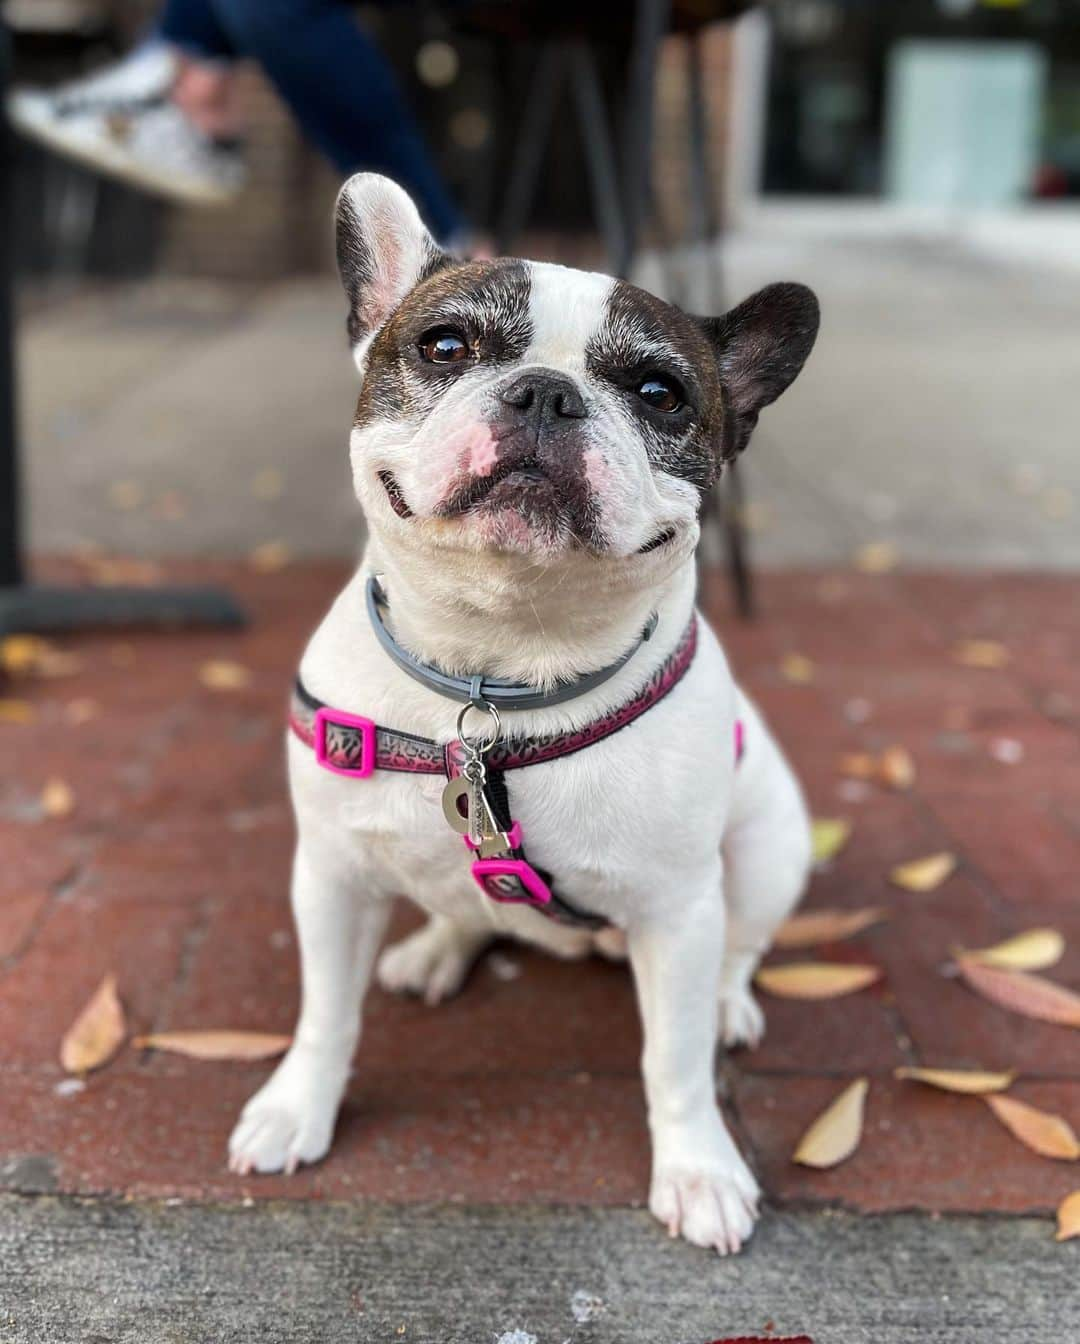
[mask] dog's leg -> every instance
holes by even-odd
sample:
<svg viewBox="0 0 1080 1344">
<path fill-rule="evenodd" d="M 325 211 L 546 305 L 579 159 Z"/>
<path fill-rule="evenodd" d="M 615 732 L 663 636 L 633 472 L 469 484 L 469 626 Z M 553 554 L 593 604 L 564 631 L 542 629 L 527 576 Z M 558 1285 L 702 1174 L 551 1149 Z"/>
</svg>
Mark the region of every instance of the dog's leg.
<svg viewBox="0 0 1080 1344">
<path fill-rule="evenodd" d="M 649 1208 L 671 1233 L 724 1254 L 737 1251 L 752 1231 L 759 1195 L 757 1184 L 731 1139 L 717 1105 L 714 1072 L 716 1016 L 710 1009 L 719 991 L 725 920 L 720 873 L 715 874 L 693 906 L 674 919 L 629 928 L 629 947 L 644 1027 L 643 1069 L 653 1150 L 653 1164 Z"/>
<path fill-rule="evenodd" d="M 389 992 L 418 994 L 428 1005 L 434 1005 L 457 993 L 463 984 L 473 964 L 495 935 L 491 924 L 479 917 L 431 915 L 422 928 L 385 950 L 379 958 L 376 974 L 379 985 Z"/>
<path fill-rule="evenodd" d="M 361 1005 L 370 977 L 372 963 L 385 928 L 389 904 L 359 895 L 350 876 L 329 866 L 315 865 L 300 844 L 293 867 L 292 904 L 299 939 L 302 981 L 302 1006 L 292 1046 L 270 1079 L 247 1103 L 229 1141 L 230 1169 L 241 1174 L 295 1169 L 299 1164 L 317 1161 L 327 1153 L 359 1033 Z"/>
<path fill-rule="evenodd" d="M 777 779 L 766 807 L 740 824 L 724 837 L 725 886 L 728 926 L 720 995 L 720 1032 L 726 1046 L 758 1045 L 764 1032 L 764 1016 L 751 991 L 752 979 L 763 954 L 767 951 L 780 924 L 792 912 L 805 888 L 811 864 L 811 837 L 806 808 L 793 777 L 777 751 Z"/>
</svg>

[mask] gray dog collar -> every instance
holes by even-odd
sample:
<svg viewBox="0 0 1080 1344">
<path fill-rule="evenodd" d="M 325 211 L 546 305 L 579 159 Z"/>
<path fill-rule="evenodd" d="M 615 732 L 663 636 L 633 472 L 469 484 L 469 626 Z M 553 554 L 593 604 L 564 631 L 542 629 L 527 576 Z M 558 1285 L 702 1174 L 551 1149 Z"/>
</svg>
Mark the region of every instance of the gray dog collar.
<svg viewBox="0 0 1080 1344">
<path fill-rule="evenodd" d="M 458 677 L 446 673 L 411 654 L 397 641 L 386 626 L 384 616 L 389 607 L 388 599 L 377 577 L 369 576 L 366 586 L 366 606 L 371 625 L 383 649 L 409 676 L 436 693 L 462 704 L 490 705 L 499 710 L 522 710 L 554 706 L 578 697 L 602 685 L 615 675 L 654 633 L 658 619 L 656 612 L 650 616 L 638 638 L 617 660 L 599 669 L 558 684 L 551 691 L 533 685 L 479 675 Z"/>
</svg>

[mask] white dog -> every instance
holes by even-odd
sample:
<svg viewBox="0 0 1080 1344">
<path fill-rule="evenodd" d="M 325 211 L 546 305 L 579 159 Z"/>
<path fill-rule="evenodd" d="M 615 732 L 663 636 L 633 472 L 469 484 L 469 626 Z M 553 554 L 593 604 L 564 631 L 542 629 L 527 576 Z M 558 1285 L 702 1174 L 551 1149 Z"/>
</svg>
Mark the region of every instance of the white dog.
<svg viewBox="0 0 1080 1344">
<path fill-rule="evenodd" d="M 387 179 L 360 174 L 345 185 L 337 206 L 338 252 L 362 387 L 350 443 L 353 478 L 371 533 L 364 561 L 311 640 L 302 660 L 288 749 L 299 838 L 291 887 L 304 979 L 295 1042 L 273 1076 L 248 1103 L 230 1140 L 231 1168 L 242 1173 L 288 1170 L 326 1155 L 359 1035 L 359 1014 L 394 895 L 405 892 L 430 914 L 425 928 L 382 954 L 376 974 L 382 986 L 436 1002 L 459 989 L 476 957 L 493 937 L 511 935 L 569 957 L 627 949 L 644 1027 L 643 1070 L 653 1151 L 650 1208 L 673 1235 L 734 1253 L 752 1231 L 759 1192 L 718 1111 L 713 1067 L 718 1031 L 728 1045 L 760 1039 L 764 1021 L 749 988 L 758 960 L 803 890 L 812 854 L 806 808 L 796 781 L 756 710 L 736 686 L 717 640 L 693 612 L 699 506 L 725 463 L 744 447 L 759 412 L 796 377 L 815 340 L 819 311 L 811 291 L 792 283 L 767 287 L 718 320 L 693 317 L 623 282 L 558 266 L 510 259 L 459 263 L 438 250 L 407 196 Z"/>
</svg>

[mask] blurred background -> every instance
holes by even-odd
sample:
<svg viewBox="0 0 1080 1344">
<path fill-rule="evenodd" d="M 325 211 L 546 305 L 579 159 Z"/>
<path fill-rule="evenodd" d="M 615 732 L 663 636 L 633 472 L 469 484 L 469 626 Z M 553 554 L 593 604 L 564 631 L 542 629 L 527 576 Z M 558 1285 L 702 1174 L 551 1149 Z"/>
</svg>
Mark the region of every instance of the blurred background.
<svg viewBox="0 0 1080 1344">
<path fill-rule="evenodd" d="M 655 66 L 644 69 L 634 6 L 412 4 L 357 7 L 358 20 L 388 57 L 472 238 L 570 264 L 629 271 L 641 283 L 700 311 L 719 311 L 767 280 L 797 278 L 815 287 L 824 307 L 821 341 L 800 381 L 763 420 L 743 466 L 736 514 L 756 565 L 965 566 L 1068 568 L 1080 565 L 1080 468 L 1073 390 L 1080 384 L 1080 0 L 778 0 L 758 6 L 693 2 L 660 7 Z M 32 551 L 288 556 L 353 554 L 362 532 L 347 473 L 346 442 L 356 387 L 332 256 L 330 214 L 340 175 L 310 144 L 260 68 L 244 64 L 237 75 L 246 129 L 247 185 L 214 210 L 167 202 L 92 171 L 19 136 L 4 210 L 14 229 L 24 534 Z M 102 68 L 129 50 L 156 8 L 146 0 L 4 0 L 15 85 L 54 86 Z"/>
</svg>

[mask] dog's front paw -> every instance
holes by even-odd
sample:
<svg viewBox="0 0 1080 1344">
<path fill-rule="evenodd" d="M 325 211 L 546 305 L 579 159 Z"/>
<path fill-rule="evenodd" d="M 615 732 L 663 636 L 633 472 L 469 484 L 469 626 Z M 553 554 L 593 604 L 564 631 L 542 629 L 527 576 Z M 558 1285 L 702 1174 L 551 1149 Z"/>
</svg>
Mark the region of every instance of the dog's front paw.
<svg viewBox="0 0 1080 1344">
<path fill-rule="evenodd" d="M 414 993 L 432 1006 L 456 994 L 461 988 L 474 962 L 490 938 L 490 934 L 465 928 L 447 919 L 431 918 L 423 928 L 383 952 L 377 966 L 376 974 L 379 985 L 391 993 Z"/>
<path fill-rule="evenodd" d="M 726 1047 L 731 1048 L 744 1045 L 753 1048 L 759 1044 L 765 1032 L 765 1017 L 748 985 L 736 985 L 724 988 L 720 1001 L 720 1037 Z"/>
<path fill-rule="evenodd" d="M 291 1175 L 300 1165 L 319 1161 L 329 1150 L 344 1084 L 316 1061 L 305 1061 L 295 1046 L 266 1084 L 248 1100 L 229 1139 L 229 1169 L 240 1175 L 285 1171 Z"/>
<path fill-rule="evenodd" d="M 736 1254 L 751 1234 L 757 1217 L 760 1192 L 753 1175 L 725 1132 L 722 1141 L 706 1145 L 693 1161 L 661 1160 L 654 1165 L 649 1202 L 650 1212 L 664 1224 L 672 1237 L 680 1236 L 695 1245 L 714 1249 L 721 1255 Z"/>
</svg>

